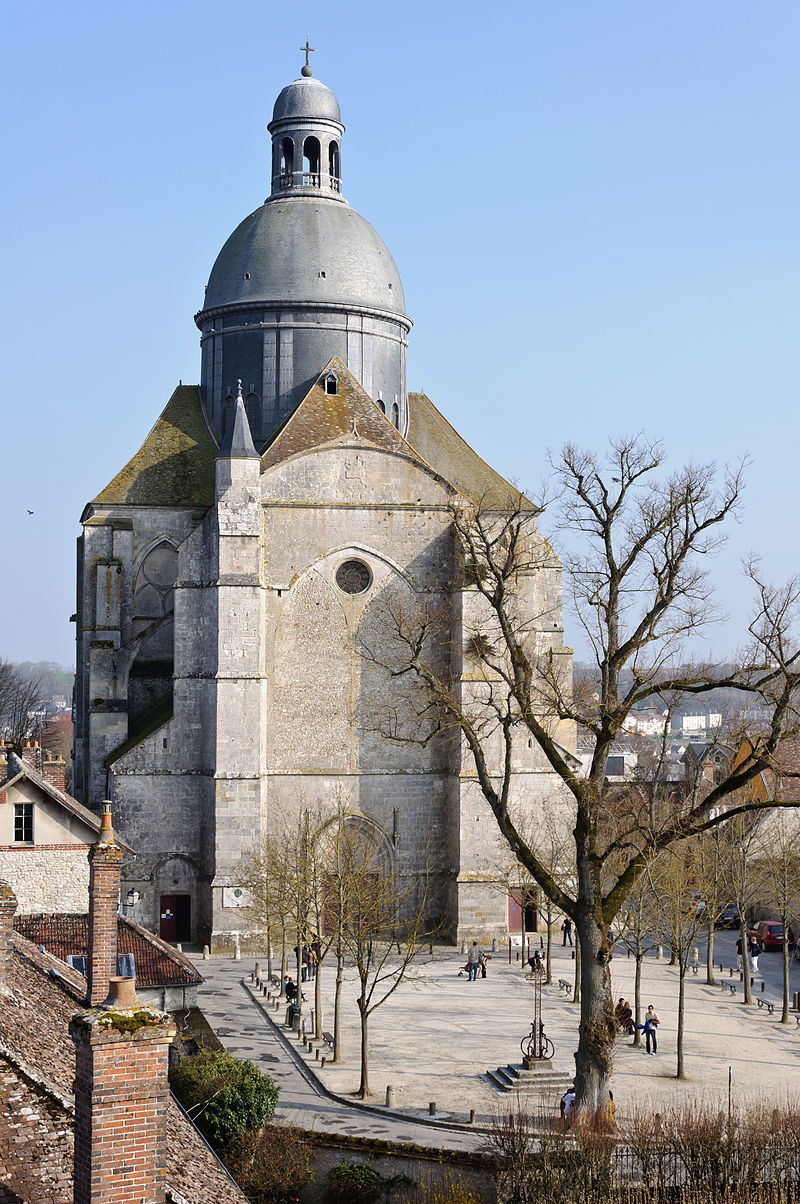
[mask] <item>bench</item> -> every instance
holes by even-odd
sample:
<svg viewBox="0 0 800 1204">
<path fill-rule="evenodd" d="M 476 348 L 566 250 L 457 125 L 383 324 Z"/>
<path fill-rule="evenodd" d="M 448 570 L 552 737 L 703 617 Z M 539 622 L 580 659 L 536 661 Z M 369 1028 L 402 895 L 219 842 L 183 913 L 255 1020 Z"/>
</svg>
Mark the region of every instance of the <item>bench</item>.
<svg viewBox="0 0 800 1204">
<path fill-rule="evenodd" d="M 334 1038 L 332 1033 L 323 1030 L 322 1035 L 323 1046 L 328 1049 L 332 1055 L 334 1051 Z"/>
<path fill-rule="evenodd" d="M 736 984 L 732 982 L 726 981 L 722 981 L 721 984 L 722 989 L 727 990 L 731 993 L 732 997 L 736 992 Z"/>
<path fill-rule="evenodd" d="M 558 985 L 560 993 L 562 993 L 566 996 L 571 996 L 573 988 L 571 983 L 563 979 L 559 979 Z"/>
<path fill-rule="evenodd" d="M 757 1004 L 760 1009 L 766 1007 L 770 1015 L 773 1014 L 775 1005 L 771 1002 L 760 997 L 757 997 Z"/>
</svg>

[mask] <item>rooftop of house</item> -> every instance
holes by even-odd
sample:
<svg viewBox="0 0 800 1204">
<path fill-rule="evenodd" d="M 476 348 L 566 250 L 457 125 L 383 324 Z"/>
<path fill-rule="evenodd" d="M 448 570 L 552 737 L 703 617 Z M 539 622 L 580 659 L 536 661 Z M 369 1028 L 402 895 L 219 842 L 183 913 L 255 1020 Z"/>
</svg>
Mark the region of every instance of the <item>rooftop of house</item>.
<svg viewBox="0 0 800 1204">
<path fill-rule="evenodd" d="M 12 955 L 8 985 L 0 1009 L 0 1201 L 45 1201 L 49 1204 L 71 1204 L 73 1176 L 73 1085 L 76 1058 L 69 1034 L 69 1019 L 84 1007 L 86 984 L 82 977 L 15 932 L 12 937 Z M 168 1102 L 166 1164 L 167 1200 L 187 1204 L 242 1204 L 247 1200 L 171 1097 Z"/>
<path fill-rule="evenodd" d="M 134 974 L 138 985 L 142 987 L 193 986 L 204 980 L 186 956 L 144 928 L 125 917 L 118 917 L 117 954 L 132 957 Z M 15 931 L 37 946 L 44 946 L 48 954 L 66 964 L 69 957 L 86 957 L 88 950 L 88 914 L 50 914 L 46 915 L 16 915 L 14 921 Z"/>
<path fill-rule="evenodd" d="M 64 791 L 54 785 L 27 760 L 10 751 L 7 758 L 7 775 L 4 781 L 0 782 L 0 792 L 6 791 L 24 779 L 37 786 L 48 798 L 87 826 L 94 835 L 99 834 L 101 823 L 100 817 Z M 133 854 L 133 849 L 122 838 L 117 836 L 115 841 L 126 854 Z"/>
</svg>

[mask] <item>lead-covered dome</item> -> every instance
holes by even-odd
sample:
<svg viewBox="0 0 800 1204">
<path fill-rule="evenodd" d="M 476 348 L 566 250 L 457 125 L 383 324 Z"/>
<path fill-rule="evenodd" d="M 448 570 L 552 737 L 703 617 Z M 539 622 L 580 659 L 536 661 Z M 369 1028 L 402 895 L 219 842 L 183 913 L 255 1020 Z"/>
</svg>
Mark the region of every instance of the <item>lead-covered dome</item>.
<svg viewBox="0 0 800 1204">
<path fill-rule="evenodd" d="M 349 206 L 334 200 L 304 196 L 271 200 L 245 219 L 225 243 L 212 269 L 204 302 L 204 311 L 245 303 L 321 303 L 375 309 L 405 317 L 403 288 L 395 262 L 385 244 L 370 224 Z"/>
<path fill-rule="evenodd" d="M 341 123 L 340 109 L 337 99 L 331 90 L 312 76 L 297 79 L 282 89 L 275 102 L 272 123 L 288 119 L 316 118 Z"/>
<path fill-rule="evenodd" d="M 222 248 L 211 271 L 202 310 L 194 318 L 201 332 L 203 400 L 212 431 L 221 439 L 233 418 L 239 383 L 255 444 L 262 446 L 310 388 L 333 356 L 341 359 L 400 432 L 406 430 L 406 341 L 411 325 L 406 313 L 402 286 L 395 262 L 376 230 L 343 199 L 341 181 L 341 141 L 344 129 L 335 95 L 314 77 L 307 62 L 301 76 L 280 91 L 269 127 L 272 136 L 271 191 L 268 200 L 241 222 Z"/>
</svg>

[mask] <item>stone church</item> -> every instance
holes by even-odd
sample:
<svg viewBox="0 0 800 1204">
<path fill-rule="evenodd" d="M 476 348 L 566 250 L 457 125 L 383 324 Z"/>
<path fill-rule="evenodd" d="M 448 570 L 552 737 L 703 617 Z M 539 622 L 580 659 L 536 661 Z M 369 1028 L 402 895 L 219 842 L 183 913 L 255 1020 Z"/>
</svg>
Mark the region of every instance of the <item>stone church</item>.
<svg viewBox="0 0 800 1204">
<path fill-rule="evenodd" d="M 455 682 L 469 682 L 466 630 L 473 601 L 459 568 L 452 507 L 471 503 L 499 510 L 518 501 L 519 493 L 472 450 L 424 394 L 406 392 L 406 350 L 411 328 L 397 266 L 376 231 L 344 200 L 341 163 L 344 130 L 336 97 L 306 67 L 279 93 L 268 128 L 272 139 L 270 196 L 236 228 L 218 255 L 196 321 L 202 338 L 201 384 L 177 387 L 138 451 L 84 510 L 78 550 L 76 724 L 72 791 L 93 809 L 112 798 L 117 828 L 137 853 L 125 866 L 127 913 L 169 940 L 201 940 L 221 949 L 247 927 L 240 888 L 242 858 L 258 850 L 266 829 L 303 808 L 318 811 L 341 801 L 381 844 L 390 871 L 411 879 L 432 854 L 442 883 L 435 905 L 450 937 L 505 935 L 520 910 L 496 880 L 503 849 L 458 740 L 396 740 L 376 717 L 403 711 L 402 686 L 379 652 L 392 639 L 387 617 L 433 593 L 445 599 L 451 623 L 448 673 Z M 560 615 L 560 567 L 552 555 L 530 584 L 531 613 L 543 616 L 535 638 L 568 666 Z M 558 790 L 539 752 L 524 740 L 517 754 L 515 790 L 535 821 L 537 805 Z"/>
</svg>

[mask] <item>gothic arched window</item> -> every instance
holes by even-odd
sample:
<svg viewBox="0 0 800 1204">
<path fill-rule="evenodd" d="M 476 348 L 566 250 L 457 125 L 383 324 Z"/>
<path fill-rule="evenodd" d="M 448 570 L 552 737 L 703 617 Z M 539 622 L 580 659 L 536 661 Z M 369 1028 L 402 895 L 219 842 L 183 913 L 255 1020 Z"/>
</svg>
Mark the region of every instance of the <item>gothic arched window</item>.
<svg viewBox="0 0 800 1204">
<path fill-rule="evenodd" d="M 282 183 L 290 183 L 294 167 L 294 142 L 290 137 L 284 137 L 280 144 L 280 165 L 279 169 Z"/>
<path fill-rule="evenodd" d="M 392 404 L 391 416 L 391 420 L 394 426 L 399 429 L 399 407 L 396 402 Z"/>
</svg>

